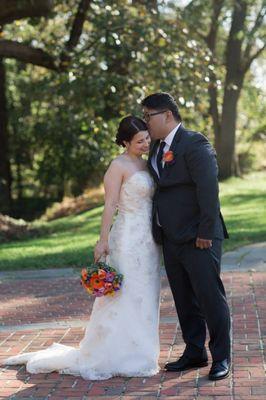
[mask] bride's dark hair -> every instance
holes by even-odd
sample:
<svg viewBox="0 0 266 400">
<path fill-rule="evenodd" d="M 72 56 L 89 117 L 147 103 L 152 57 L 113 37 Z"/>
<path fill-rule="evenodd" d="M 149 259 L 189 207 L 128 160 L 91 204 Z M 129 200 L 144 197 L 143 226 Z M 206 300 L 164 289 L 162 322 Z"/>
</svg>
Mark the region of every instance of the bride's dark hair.
<svg viewBox="0 0 266 400">
<path fill-rule="evenodd" d="M 138 132 L 147 130 L 147 126 L 145 122 L 145 121 L 140 118 L 130 115 L 121 120 L 118 129 L 116 137 L 116 143 L 121 146 L 125 147 L 124 141 L 129 142 L 132 140 L 132 139 Z"/>
</svg>

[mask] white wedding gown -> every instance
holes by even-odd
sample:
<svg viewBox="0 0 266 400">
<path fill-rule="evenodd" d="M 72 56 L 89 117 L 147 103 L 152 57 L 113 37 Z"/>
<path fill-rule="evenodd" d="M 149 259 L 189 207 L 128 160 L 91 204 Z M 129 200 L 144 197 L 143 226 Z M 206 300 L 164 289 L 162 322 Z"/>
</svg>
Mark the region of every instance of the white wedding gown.
<svg viewBox="0 0 266 400">
<path fill-rule="evenodd" d="M 160 285 L 160 253 L 159 248 L 153 241 L 151 230 L 151 220 L 152 198 L 154 187 L 153 180 L 147 171 L 137 171 L 122 184 L 118 208 L 118 214 L 110 232 L 109 239 L 110 255 L 107 261 L 125 276 L 121 290 L 112 297 L 103 297 L 95 299 L 91 316 L 84 337 L 77 348 L 55 343 L 46 349 L 10 357 L 4 361 L 5 365 L 26 364 L 27 371 L 31 373 L 44 373 L 57 371 L 63 374 L 80 375 L 85 379 L 98 380 L 107 379 L 114 376 L 126 376 L 130 377 L 155 375 L 158 371 L 159 343 L 159 307 Z"/>
</svg>

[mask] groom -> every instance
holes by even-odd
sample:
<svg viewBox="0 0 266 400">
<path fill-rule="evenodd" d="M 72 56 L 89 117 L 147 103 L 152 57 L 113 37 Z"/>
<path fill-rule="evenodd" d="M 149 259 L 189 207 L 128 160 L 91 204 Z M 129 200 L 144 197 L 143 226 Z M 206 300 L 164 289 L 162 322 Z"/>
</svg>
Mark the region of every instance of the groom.
<svg viewBox="0 0 266 400">
<path fill-rule="evenodd" d="M 155 93 L 145 98 L 142 103 L 144 115 L 151 138 L 155 141 L 150 153 L 148 164 L 157 186 L 153 201 L 153 234 L 156 242 L 162 244 L 166 271 L 176 306 L 184 341 L 186 345 L 183 355 L 177 361 L 166 364 L 165 368 L 169 371 L 181 371 L 208 365 L 205 344 L 207 323 L 210 338 L 209 347 L 212 357 L 212 366 L 209 373 L 209 380 L 219 380 L 228 376 L 230 369 L 230 315 L 223 284 L 220 277 L 220 269 L 222 242 L 228 235 L 220 210 L 218 191 L 216 153 L 206 137 L 199 133 L 187 130 L 183 127 L 177 105 L 173 97 L 167 93 Z"/>
</svg>

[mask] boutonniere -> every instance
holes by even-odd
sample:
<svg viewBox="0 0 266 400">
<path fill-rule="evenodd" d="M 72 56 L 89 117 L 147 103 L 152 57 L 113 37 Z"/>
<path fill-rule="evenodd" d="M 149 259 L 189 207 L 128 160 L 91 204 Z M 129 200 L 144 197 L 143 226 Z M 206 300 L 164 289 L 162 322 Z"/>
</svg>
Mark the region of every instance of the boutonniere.
<svg viewBox="0 0 266 400">
<path fill-rule="evenodd" d="M 170 151 L 165 152 L 163 156 L 163 162 L 169 165 L 173 164 L 175 161 L 174 155 L 173 151 L 169 150 Z"/>
</svg>

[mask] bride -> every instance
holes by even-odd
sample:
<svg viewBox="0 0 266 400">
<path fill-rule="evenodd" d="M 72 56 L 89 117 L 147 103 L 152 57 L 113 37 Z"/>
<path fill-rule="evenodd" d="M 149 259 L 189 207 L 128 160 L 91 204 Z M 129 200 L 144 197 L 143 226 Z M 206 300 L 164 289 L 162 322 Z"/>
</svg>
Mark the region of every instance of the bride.
<svg viewBox="0 0 266 400">
<path fill-rule="evenodd" d="M 64 374 L 79 375 L 86 379 L 101 380 L 116 376 L 125 376 L 130 377 L 155 375 L 158 371 L 159 343 L 159 328 L 160 252 L 152 237 L 151 226 L 152 198 L 154 190 L 153 180 L 147 170 L 146 161 L 141 157 L 149 152 L 150 139 L 145 121 L 133 116 L 127 116 L 120 123 L 116 139 L 117 144 L 124 147 L 125 151 L 112 161 L 104 177 L 105 203 L 102 219 L 100 238 L 95 247 L 94 256 L 96 263 L 102 257 L 106 257 L 106 261 L 125 276 L 121 290 L 112 297 L 103 297 L 95 299 L 91 316 L 84 337 L 77 348 L 55 343 L 46 349 L 10 357 L 4 361 L 5 365 L 26 364 L 27 371 L 31 373 L 45 373 L 55 371 Z M 113 216 L 118 208 L 118 213 L 112 226 Z"/>
</svg>

